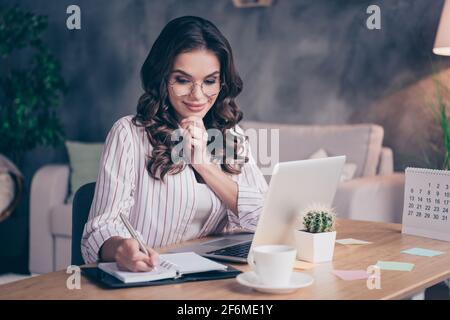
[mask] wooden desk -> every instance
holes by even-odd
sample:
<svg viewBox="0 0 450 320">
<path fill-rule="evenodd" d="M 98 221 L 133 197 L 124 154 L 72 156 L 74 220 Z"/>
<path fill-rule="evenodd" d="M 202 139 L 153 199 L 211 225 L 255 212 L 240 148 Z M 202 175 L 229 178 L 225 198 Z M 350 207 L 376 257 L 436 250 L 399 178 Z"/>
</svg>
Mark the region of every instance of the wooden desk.
<svg viewBox="0 0 450 320">
<path fill-rule="evenodd" d="M 66 281 L 69 275 L 64 271 L 50 273 L 0 286 L 0 299 L 201 299 L 344 299 L 399 299 L 408 297 L 444 280 L 450 278 L 450 242 L 440 241 L 401 234 L 401 225 L 347 220 L 339 220 L 337 228 L 338 238 L 354 238 L 370 241 L 374 244 L 359 246 L 344 246 L 336 243 L 334 258 L 332 262 L 317 265 L 313 268 L 305 271 L 313 276 L 315 280 L 314 284 L 290 294 L 278 295 L 264 294 L 242 286 L 233 279 L 203 282 L 195 282 L 176 285 L 108 290 L 102 289 L 83 277 L 81 283 L 81 290 L 69 290 L 66 286 Z M 365 269 L 370 265 L 376 264 L 377 260 L 390 260 L 415 263 L 415 267 L 412 272 L 381 271 L 381 289 L 368 290 L 366 280 L 344 281 L 329 273 L 333 269 Z M 399 251 L 414 247 L 420 247 L 443 251 L 445 255 L 429 258 L 403 254 Z M 247 265 L 235 265 L 242 270 L 249 270 Z"/>
</svg>

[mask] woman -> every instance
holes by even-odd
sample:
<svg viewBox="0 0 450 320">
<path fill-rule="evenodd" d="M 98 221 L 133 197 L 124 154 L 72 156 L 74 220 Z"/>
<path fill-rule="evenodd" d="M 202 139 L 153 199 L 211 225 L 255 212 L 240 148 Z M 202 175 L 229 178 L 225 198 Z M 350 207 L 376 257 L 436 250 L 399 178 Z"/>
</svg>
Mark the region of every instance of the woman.
<svg viewBox="0 0 450 320">
<path fill-rule="evenodd" d="M 86 263 L 101 261 L 116 261 L 120 269 L 135 271 L 149 271 L 157 262 L 158 254 L 152 248 L 164 246 L 236 228 L 254 231 L 262 207 L 267 185 L 250 154 L 248 144 L 238 123 L 242 118 L 242 113 L 234 100 L 242 89 L 242 82 L 235 68 L 231 48 L 227 40 L 212 23 L 202 18 L 188 16 L 175 19 L 168 23 L 155 42 L 141 69 L 141 79 L 145 93 L 139 99 L 136 115 L 122 118 L 115 123 L 107 137 L 103 153 L 93 201 L 82 239 L 82 253 Z M 136 240 L 132 239 L 119 218 L 119 212 L 124 213 L 149 247 L 149 257 L 140 251 Z M 183 153 L 183 161 L 174 161 L 174 150 L 179 144 L 173 138 L 175 132 L 181 131 L 190 152 Z M 213 129 L 223 134 L 222 139 L 225 149 L 209 151 L 208 132 Z M 245 161 L 235 161 L 239 150 L 247 150 Z M 230 149 L 234 152 L 231 160 L 228 152 L 222 152 Z M 233 139 L 228 139 L 231 132 Z"/>
</svg>

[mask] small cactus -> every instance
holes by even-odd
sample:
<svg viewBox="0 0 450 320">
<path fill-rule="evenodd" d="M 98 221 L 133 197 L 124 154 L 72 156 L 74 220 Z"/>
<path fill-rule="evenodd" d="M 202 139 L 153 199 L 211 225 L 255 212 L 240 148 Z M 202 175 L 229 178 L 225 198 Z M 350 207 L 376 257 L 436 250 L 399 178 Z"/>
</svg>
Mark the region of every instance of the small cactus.
<svg viewBox="0 0 450 320">
<path fill-rule="evenodd" d="M 301 216 L 303 221 L 303 224 L 307 232 L 313 233 L 317 233 L 328 232 L 334 231 L 335 225 L 335 217 L 336 215 L 333 209 L 322 205 L 312 205 L 302 212 Z"/>
</svg>

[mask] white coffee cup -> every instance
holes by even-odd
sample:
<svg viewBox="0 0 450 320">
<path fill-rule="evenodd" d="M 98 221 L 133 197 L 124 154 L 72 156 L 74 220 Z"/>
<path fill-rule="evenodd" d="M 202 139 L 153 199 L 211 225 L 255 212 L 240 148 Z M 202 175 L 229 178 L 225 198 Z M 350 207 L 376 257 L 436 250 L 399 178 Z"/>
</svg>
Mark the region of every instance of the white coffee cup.
<svg viewBox="0 0 450 320">
<path fill-rule="evenodd" d="M 297 250 L 293 247 L 285 245 L 263 245 L 252 248 L 248 257 L 248 262 L 251 267 L 258 277 L 260 282 L 265 285 L 272 286 L 283 286 L 289 284 L 296 258 Z"/>
</svg>

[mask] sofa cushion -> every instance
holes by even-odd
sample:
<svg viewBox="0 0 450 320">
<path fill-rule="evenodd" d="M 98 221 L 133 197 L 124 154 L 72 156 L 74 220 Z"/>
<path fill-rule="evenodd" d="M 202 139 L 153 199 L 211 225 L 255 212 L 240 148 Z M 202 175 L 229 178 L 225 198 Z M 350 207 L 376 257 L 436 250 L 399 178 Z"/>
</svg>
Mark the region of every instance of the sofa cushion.
<svg viewBox="0 0 450 320">
<path fill-rule="evenodd" d="M 72 204 L 62 204 L 56 206 L 51 209 L 50 215 L 51 231 L 54 236 L 60 236 L 71 237 L 72 233 Z"/>
<path fill-rule="evenodd" d="M 15 165 L 6 157 L 0 154 L 0 222 L 6 220 L 12 213 L 18 207 L 22 193 L 23 187 L 23 175 Z"/>
<path fill-rule="evenodd" d="M 340 180 L 342 182 L 348 181 L 354 178 L 355 173 L 357 168 L 356 164 L 352 163 L 348 163 L 348 161 L 347 160 L 342 169 Z M 308 159 L 312 159 L 327 158 L 328 156 L 327 152 L 323 149 L 321 148 L 308 158 Z"/>
<path fill-rule="evenodd" d="M 289 161 L 306 159 L 320 148 L 327 150 L 329 156 L 346 155 L 348 163 L 354 163 L 356 167 L 355 177 L 369 176 L 376 175 L 376 171 L 379 160 L 381 150 L 384 131 L 380 125 L 370 124 L 338 125 L 299 125 L 268 123 L 252 121 L 243 121 L 240 125 L 244 130 L 253 129 L 279 129 L 279 161 Z M 252 154 L 255 158 L 257 163 L 260 164 L 257 154 L 258 150 L 258 141 L 250 138 L 250 143 L 252 150 Z M 272 135 L 267 134 L 268 138 Z"/>
<path fill-rule="evenodd" d="M 11 211 L 7 212 L 7 210 L 10 206 L 14 199 L 15 195 L 15 187 L 13 179 L 9 173 L 4 173 L 0 172 L 0 222 L 7 218 Z"/>
<path fill-rule="evenodd" d="M 91 182 L 95 182 L 97 178 L 100 160 L 103 148 L 103 143 L 86 143 L 71 141 L 66 141 L 66 147 L 68 152 L 71 172 L 70 173 L 70 189 L 67 201 L 68 203 L 72 202 L 75 192 L 83 185 Z"/>
</svg>

